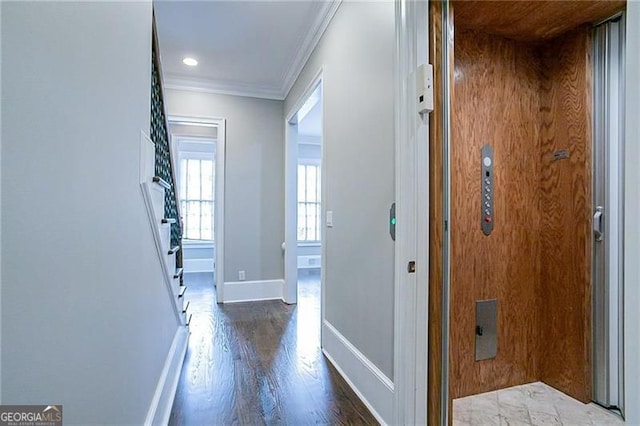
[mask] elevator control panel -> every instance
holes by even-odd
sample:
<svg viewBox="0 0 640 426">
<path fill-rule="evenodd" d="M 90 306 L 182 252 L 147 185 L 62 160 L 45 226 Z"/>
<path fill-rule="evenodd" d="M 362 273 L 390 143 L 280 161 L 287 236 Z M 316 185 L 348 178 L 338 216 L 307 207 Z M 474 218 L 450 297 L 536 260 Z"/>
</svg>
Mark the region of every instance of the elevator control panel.
<svg viewBox="0 0 640 426">
<path fill-rule="evenodd" d="M 486 144 L 482 147 L 481 158 L 481 168 L 482 172 L 481 181 L 481 228 L 483 233 L 488 236 L 492 233 L 494 225 L 494 170 L 493 151 L 490 145 Z"/>
</svg>

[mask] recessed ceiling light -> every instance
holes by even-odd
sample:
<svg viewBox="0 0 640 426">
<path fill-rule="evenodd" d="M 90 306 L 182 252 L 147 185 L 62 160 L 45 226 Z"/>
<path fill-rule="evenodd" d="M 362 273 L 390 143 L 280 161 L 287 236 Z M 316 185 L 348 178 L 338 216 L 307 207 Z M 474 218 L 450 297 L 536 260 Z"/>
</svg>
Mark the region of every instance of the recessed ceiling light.
<svg viewBox="0 0 640 426">
<path fill-rule="evenodd" d="M 198 65 L 198 61 L 195 59 L 191 57 L 185 57 L 182 62 L 186 65 L 189 66 L 196 66 Z"/>
</svg>

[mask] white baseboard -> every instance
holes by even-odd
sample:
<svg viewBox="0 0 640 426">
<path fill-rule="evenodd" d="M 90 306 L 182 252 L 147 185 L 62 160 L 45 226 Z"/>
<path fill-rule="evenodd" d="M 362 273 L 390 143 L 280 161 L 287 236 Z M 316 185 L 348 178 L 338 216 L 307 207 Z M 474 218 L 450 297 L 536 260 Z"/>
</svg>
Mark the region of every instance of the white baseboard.
<svg viewBox="0 0 640 426">
<path fill-rule="evenodd" d="M 183 267 L 185 273 L 190 273 L 213 272 L 214 270 L 213 266 L 214 264 L 214 259 L 183 259 Z"/>
<path fill-rule="evenodd" d="M 177 330 L 170 348 L 150 406 L 145 421 L 145 426 L 158 425 L 167 425 L 168 423 L 178 384 L 188 344 L 189 332 L 187 327 L 179 326 Z"/>
<path fill-rule="evenodd" d="M 322 334 L 322 349 L 324 354 L 367 407 L 375 418 L 383 425 L 391 424 L 393 420 L 394 388 L 393 382 L 369 360 L 330 323 L 324 319 Z"/>
<path fill-rule="evenodd" d="M 225 282 L 223 291 L 224 297 L 224 303 L 229 303 L 255 301 L 279 299 L 283 299 L 284 279 L 276 280 L 248 281 Z"/>
</svg>

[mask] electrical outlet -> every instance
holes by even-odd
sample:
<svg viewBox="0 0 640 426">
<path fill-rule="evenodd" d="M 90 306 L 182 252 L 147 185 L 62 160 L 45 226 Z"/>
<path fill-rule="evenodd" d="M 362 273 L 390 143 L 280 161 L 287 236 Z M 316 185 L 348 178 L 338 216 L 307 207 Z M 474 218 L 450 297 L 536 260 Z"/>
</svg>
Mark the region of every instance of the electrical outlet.
<svg viewBox="0 0 640 426">
<path fill-rule="evenodd" d="M 244 270 L 240 270 L 238 274 L 239 280 L 240 281 L 244 281 L 246 279 L 245 276 L 245 272 Z"/>
</svg>

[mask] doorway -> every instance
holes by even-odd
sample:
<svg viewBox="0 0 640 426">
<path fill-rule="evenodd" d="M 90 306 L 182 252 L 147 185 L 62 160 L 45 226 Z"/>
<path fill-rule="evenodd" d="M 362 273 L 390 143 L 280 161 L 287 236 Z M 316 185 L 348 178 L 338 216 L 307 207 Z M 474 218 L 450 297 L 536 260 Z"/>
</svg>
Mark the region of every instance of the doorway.
<svg viewBox="0 0 640 426">
<path fill-rule="evenodd" d="M 321 302 L 323 255 L 323 233 L 322 218 L 324 217 L 322 208 L 323 190 L 322 141 L 322 81 L 320 73 L 286 118 L 285 199 L 285 242 L 284 246 L 285 264 L 285 286 L 283 298 L 286 303 L 297 303 L 299 296 L 303 294 L 307 297 L 315 297 Z"/>
<path fill-rule="evenodd" d="M 624 95 L 625 13 L 621 14 L 600 24 L 595 28 L 594 43 L 594 180 L 593 227 L 594 231 L 593 288 L 593 400 L 604 407 L 624 414 L 624 373 L 623 282 L 624 234 L 623 197 L 625 163 L 624 156 Z"/>
<path fill-rule="evenodd" d="M 183 274 L 192 276 L 199 281 L 208 282 L 216 288 L 216 303 L 224 303 L 223 285 L 218 285 L 223 282 L 224 256 L 224 173 L 225 132 L 224 120 L 180 117 L 169 117 L 170 144 L 173 156 L 177 161 L 175 167 L 177 174 L 179 207 L 183 230 L 182 240 Z"/>
<path fill-rule="evenodd" d="M 590 10 L 570 2 L 544 3 L 533 15 L 516 2 L 498 2 L 480 7 L 474 2 L 453 1 L 432 9 L 434 28 L 441 29 L 438 47 L 443 97 L 442 136 L 431 141 L 442 162 L 442 194 L 434 194 L 443 202 L 441 235 L 434 229 L 432 249 L 443 256 L 440 274 L 431 276 L 432 298 L 441 301 L 433 321 L 439 324 L 440 340 L 432 340 L 439 358 L 429 355 L 442 374 L 430 383 L 430 401 L 439 401 L 441 409 L 434 423 L 485 424 L 504 421 L 524 424 L 575 423 L 616 424 L 622 420 L 592 402 L 598 382 L 594 375 L 593 349 L 598 345 L 592 330 L 600 324 L 592 311 L 596 286 L 593 275 L 594 230 L 602 229 L 592 207 L 598 196 L 594 188 L 594 155 L 599 145 L 592 131 L 598 106 L 593 104 L 594 64 L 594 25 L 618 13 L 624 4 L 590 2 Z"/>
</svg>

